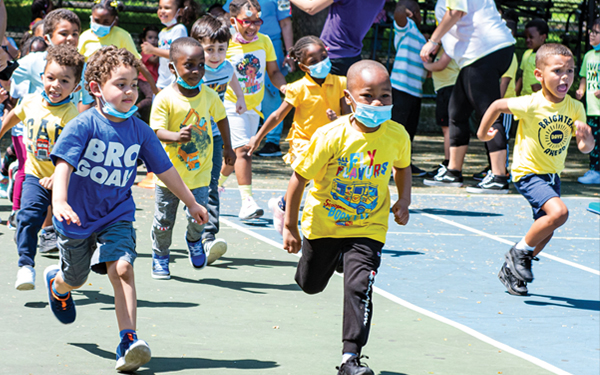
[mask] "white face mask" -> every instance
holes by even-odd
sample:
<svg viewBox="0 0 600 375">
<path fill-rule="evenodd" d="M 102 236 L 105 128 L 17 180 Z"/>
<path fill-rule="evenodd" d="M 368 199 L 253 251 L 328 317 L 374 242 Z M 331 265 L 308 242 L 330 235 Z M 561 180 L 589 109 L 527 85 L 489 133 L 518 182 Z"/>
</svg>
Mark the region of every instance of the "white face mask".
<svg viewBox="0 0 600 375">
<path fill-rule="evenodd" d="M 166 22 L 160 22 L 168 28 L 173 26 L 177 24 L 178 22 L 178 17 L 180 9 L 178 9 L 175 15 L 170 21 Z"/>
</svg>

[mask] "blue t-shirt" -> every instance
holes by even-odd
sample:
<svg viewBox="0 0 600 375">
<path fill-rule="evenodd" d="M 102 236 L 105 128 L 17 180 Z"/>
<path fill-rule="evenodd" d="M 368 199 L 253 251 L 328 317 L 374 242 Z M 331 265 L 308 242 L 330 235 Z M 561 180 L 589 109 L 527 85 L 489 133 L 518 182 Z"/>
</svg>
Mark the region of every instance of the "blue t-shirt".
<svg viewBox="0 0 600 375">
<path fill-rule="evenodd" d="M 202 83 L 206 86 L 216 91 L 222 101 L 224 101 L 224 96 L 227 89 L 228 84 L 231 80 L 234 73 L 234 69 L 231 63 L 227 60 L 225 60 L 223 66 L 216 72 L 211 72 L 205 69 L 205 73 L 202 79 Z M 213 137 L 217 136 L 221 134 L 215 122 L 211 118 L 211 124 Z"/>
<path fill-rule="evenodd" d="M 132 196 L 131 187 L 135 181 L 138 157 L 143 160 L 149 171 L 159 174 L 171 168 L 172 164 L 154 132 L 145 122 L 133 116 L 120 123 L 111 122 L 100 114 L 95 107 L 80 114 L 65 126 L 51 154 L 52 161 L 56 164 L 58 157 L 76 168 L 71 175 L 68 190 L 68 203 L 81 220 L 81 225 L 61 223 L 54 218 L 54 226 L 61 233 L 70 238 L 83 239 L 118 221 L 135 221 L 135 204 Z"/>
<path fill-rule="evenodd" d="M 289 0 L 257 0 L 261 8 L 261 14 L 260 18 L 264 21 L 260 28 L 260 33 L 268 35 L 271 40 L 281 39 L 281 28 L 279 22 L 280 21 L 291 16 L 291 6 Z M 229 14 L 229 7 L 232 0 L 227 0 L 226 4 L 223 6 L 223 10 Z"/>
</svg>

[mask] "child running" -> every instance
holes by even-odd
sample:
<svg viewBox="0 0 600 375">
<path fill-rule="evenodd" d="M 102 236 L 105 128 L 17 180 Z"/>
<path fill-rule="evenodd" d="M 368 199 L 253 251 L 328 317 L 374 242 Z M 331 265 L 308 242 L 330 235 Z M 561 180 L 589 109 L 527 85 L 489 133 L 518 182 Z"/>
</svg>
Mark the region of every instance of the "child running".
<svg viewBox="0 0 600 375">
<path fill-rule="evenodd" d="M 292 164 L 307 148 L 311 138 L 317 129 L 335 120 L 340 116 L 350 113 L 350 109 L 345 101 L 344 92 L 346 88 L 346 77 L 330 74 L 331 64 L 326 47 L 320 39 L 314 36 L 306 36 L 297 41 L 294 47 L 288 52 L 291 58 L 297 61 L 300 70 L 306 73 L 303 78 L 289 85 L 286 91 L 285 99 L 279 108 L 269 116 L 257 134 L 252 137 L 248 145 L 250 154 L 259 146 L 263 138 L 284 119 L 291 110 L 295 109 L 293 122 L 287 139 L 289 143 L 289 152 L 284 157 L 284 161 L 288 164 Z M 273 225 L 278 232 L 282 234 L 284 214 L 287 198 L 282 196 L 278 198 L 272 198 L 268 204 L 273 213 Z"/>
<path fill-rule="evenodd" d="M 513 114 L 516 118 L 521 120 L 515 140 L 512 169 L 514 184 L 518 192 L 524 196 L 532 207 L 534 222 L 525 236 L 505 254 L 506 261 L 497 275 L 511 295 L 528 295 L 527 283 L 531 283 L 534 279 L 531 269 L 531 263 L 535 256 L 541 252 L 550 240 L 554 231 L 565 223 L 568 217 L 568 209 L 560 198 L 560 173 L 563 169 L 571 137 L 575 132 L 577 147 L 581 152 L 588 153 L 594 148 L 594 140 L 590 128 L 586 123 L 586 115 L 582 104 L 570 97 L 567 93 L 574 80 L 574 61 L 572 53 L 567 47 L 557 44 L 547 44 L 540 47 L 536 55 L 536 63 L 535 76 L 542 86 L 540 91 L 527 96 L 496 100 L 485 113 L 477 133 L 480 140 L 489 141 L 498 133 L 497 129 L 489 129 L 501 113 Z"/>
<path fill-rule="evenodd" d="M 372 292 L 386 236 L 390 202 L 388 183 L 392 174 L 398 191 L 399 199 L 392 207 L 395 222 L 405 226 L 409 219 L 409 207 L 411 200 L 410 137 L 403 126 L 390 120 L 392 111 L 392 88 L 389 75 L 384 66 L 375 61 L 363 60 L 352 65 L 348 71 L 346 99 L 354 112 L 316 130 L 306 150 L 292 165 L 294 172 L 289 184 L 286 196 L 288 200 L 283 231 L 283 247 L 290 253 L 302 252 L 295 278 L 299 286 L 308 294 L 320 293 L 325 288 L 343 253 L 344 269 L 343 358 L 337 375 L 374 375 L 373 371 L 360 363 L 361 351 L 368 339 L 372 314 Z M 302 215 L 302 231 L 305 238 L 301 241 L 298 229 L 298 215 L 304 189 L 308 180 L 314 180 L 314 187 L 309 190 Z"/>
<path fill-rule="evenodd" d="M 48 48 L 46 56 L 46 65 L 42 78 L 44 89 L 41 93 L 26 95 L 13 110 L 5 116 L 0 133 L 0 138 L 11 128 L 21 121 L 25 124 L 24 141 L 27 151 L 27 158 L 25 166 L 25 177 L 21 199 L 21 207 L 17 215 L 16 241 L 19 255 L 17 279 L 15 285 L 16 290 L 31 290 L 35 288 L 35 264 L 34 260 L 38 243 L 38 233 L 42 227 L 51 203 L 55 168 L 50 159 L 50 155 L 64 126 L 79 114 L 70 97 L 80 81 L 84 64 L 84 60 L 73 45 L 62 45 Z"/>
<path fill-rule="evenodd" d="M 237 180 L 242 201 L 242 205 L 238 215 L 240 219 L 247 220 L 261 217 L 265 211 L 257 205 L 252 195 L 252 155 L 248 154 L 250 138 L 255 135 L 262 115 L 260 111 L 265 88 L 265 73 L 270 77 L 272 84 L 285 94 L 286 82 L 278 67 L 276 54 L 272 43 L 268 36 L 258 33 L 263 22 L 260 16 L 261 8 L 257 0 L 233 0 L 230 5 L 230 23 L 237 31 L 228 47 L 226 56 L 235 68 L 236 77 L 243 91 L 248 111 L 239 114 L 236 107 L 237 98 L 231 86 L 227 89 L 225 100 L 225 106 L 231 129 L 232 146 L 237 156 L 235 166 L 224 166 L 219 180 L 219 186 L 223 186 L 228 176 L 235 170 Z"/>
<path fill-rule="evenodd" d="M 59 234 L 60 266 L 50 266 L 44 271 L 50 307 L 57 319 L 64 324 L 72 323 L 76 317 L 75 305 L 70 292 L 83 286 L 89 273 L 92 255 L 97 248 L 99 262 L 104 263 L 114 291 L 115 309 L 121 341 L 116 350 L 118 371 L 133 371 L 150 360 L 150 348 L 146 342 L 136 339 L 136 293 L 133 264 L 136 257 L 134 221 L 135 209 L 131 188 L 135 179 L 138 157 L 185 203 L 191 216 L 201 225 L 207 220 L 206 210 L 195 202 L 195 198 L 180 178 L 153 132 L 147 125 L 133 115 L 137 110 L 134 104 L 138 95 L 137 84 L 140 62 L 127 50 L 109 46 L 99 50 L 90 58 L 85 75 L 88 90 L 96 99 L 97 107 L 81 114 L 67 125 L 51 156 L 56 168 L 52 198 L 55 227 Z"/>
<path fill-rule="evenodd" d="M 237 97 L 236 108 L 236 113 L 241 114 L 246 112 L 245 99 L 237 78 L 234 78 L 234 69 L 230 62 L 225 59 L 226 53 L 231 36 L 228 26 L 220 19 L 210 14 L 207 14 L 195 22 L 191 30 L 191 37 L 199 41 L 203 48 L 205 57 L 205 71 L 202 83 L 216 91 L 222 102 L 229 83 Z M 207 255 L 208 253 L 207 265 L 211 264 L 227 252 L 227 242 L 221 238 L 215 238 L 219 230 L 219 222 L 220 204 L 218 186 L 219 177 L 223 164 L 223 138 L 216 123 L 211 119 L 213 143 L 213 149 L 211 177 L 208 192 L 208 202 L 206 207 L 208 211 L 209 219 L 202 234 L 202 239 Z"/>
</svg>

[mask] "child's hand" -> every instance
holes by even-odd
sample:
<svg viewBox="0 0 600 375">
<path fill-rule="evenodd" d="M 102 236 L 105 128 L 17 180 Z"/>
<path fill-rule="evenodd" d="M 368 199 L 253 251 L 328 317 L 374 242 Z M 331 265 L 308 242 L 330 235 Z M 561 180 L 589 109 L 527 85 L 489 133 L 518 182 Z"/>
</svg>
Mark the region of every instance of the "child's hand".
<svg viewBox="0 0 600 375">
<path fill-rule="evenodd" d="M 208 222 L 208 214 L 206 208 L 202 206 L 195 202 L 193 203 L 195 204 L 188 207 L 188 212 L 199 225 L 202 225 Z"/>
<path fill-rule="evenodd" d="M 80 220 L 78 216 L 72 209 L 70 205 L 66 202 L 53 202 L 52 206 L 53 210 L 53 214 L 56 219 L 60 222 L 66 221 L 69 226 L 71 223 L 78 224 L 76 225 L 81 226 Z"/>
<path fill-rule="evenodd" d="M 336 113 L 331 109 L 327 109 L 326 111 L 327 117 L 328 117 L 330 121 L 335 121 L 338 117 Z"/>
<path fill-rule="evenodd" d="M 583 96 L 584 95 L 584 91 L 581 89 L 577 89 L 579 90 L 576 90 L 575 96 L 577 100 L 581 100 L 581 99 Z"/>
<path fill-rule="evenodd" d="M 142 53 L 147 54 L 153 54 L 154 49 L 155 47 L 151 44 L 148 42 L 143 42 L 141 45 Z"/>
<path fill-rule="evenodd" d="M 577 120 L 576 122 L 575 120 L 576 132 L 576 136 L 582 138 L 592 137 L 591 136 L 591 127 L 587 125 L 587 124 L 581 121 Z"/>
<path fill-rule="evenodd" d="M 247 111 L 247 109 L 244 97 L 239 97 L 236 102 L 236 112 L 241 115 Z"/>
<path fill-rule="evenodd" d="M 535 83 L 537 84 L 532 84 L 531 87 L 532 91 L 535 92 L 536 92 L 542 89 L 542 85 L 539 83 Z"/>
<path fill-rule="evenodd" d="M 233 149 L 232 149 L 230 145 L 229 147 L 224 147 L 223 150 L 223 158 L 225 162 L 226 165 L 233 166 L 235 163 L 236 159 L 236 155 Z"/>
<path fill-rule="evenodd" d="M 260 143 L 260 141 L 255 134 L 254 136 L 251 137 L 249 142 L 248 142 L 247 146 L 249 149 L 247 153 L 248 156 L 252 156 L 253 152 L 257 149 Z"/>
<path fill-rule="evenodd" d="M 490 128 L 486 134 L 481 137 L 478 137 L 480 140 L 486 142 L 491 140 L 495 137 L 498 132 L 498 130 L 494 128 Z"/>
<path fill-rule="evenodd" d="M 191 139 L 192 130 L 191 132 L 192 125 L 190 125 L 183 128 L 179 131 L 179 138 L 178 142 L 185 143 L 190 141 Z"/>
<path fill-rule="evenodd" d="M 2 87 L 0 85 L 0 103 L 4 102 L 9 96 L 8 92 Z"/>
<path fill-rule="evenodd" d="M 53 184 L 54 175 L 53 175 L 49 177 L 45 177 L 39 180 L 39 184 L 43 187 L 48 190 L 52 190 Z"/>
<path fill-rule="evenodd" d="M 407 224 L 409 220 L 409 210 L 407 205 L 398 201 L 393 205 L 392 210 L 393 214 L 394 212 L 394 219 L 396 223 L 403 226 Z"/>
<path fill-rule="evenodd" d="M 597 90 L 594 94 L 596 98 L 600 99 L 600 90 Z"/>
<path fill-rule="evenodd" d="M 299 252 L 301 248 L 301 240 L 299 232 L 297 226 L 291 229 L 284 225 L 282 234 L 283 236 L 283 249 L 289 252 L 287 253 L 291 253 L 295 254 Z"/>
</svg>

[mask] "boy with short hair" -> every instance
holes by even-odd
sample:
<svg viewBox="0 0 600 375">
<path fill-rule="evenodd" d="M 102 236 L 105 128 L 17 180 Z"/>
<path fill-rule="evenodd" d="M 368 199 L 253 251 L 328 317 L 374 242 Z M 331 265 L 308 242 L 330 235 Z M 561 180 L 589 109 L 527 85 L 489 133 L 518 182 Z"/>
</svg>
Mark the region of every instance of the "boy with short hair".
<svg viewBox="0 0 600 375">
<path fill-rule="evenodd" d="M 536 52 L 546 41 L 549 31 L 547 23 L 542 19 L 533 19 L 526 24 L 525 29 L 525 36 L 527 48 L 522 57 L 520 67 L 519 65 L 518 78 L 516 84 L 516 92 L 517 96 L 522 96 L 529 95 L 540 90 L 541 86 L 535 76 L 534 71 L 536 68 Z"/>
<path fill-rule="evenodd" d="M 495 129 L 490 130 L 491 126 L 501 113 L 508 113 L 521 120 L 515 140 L 512 170 L 514 184 L 518 192 L 526 198 L 532 207 L 534 222 L 525 236 L 505 254 L 505 262 L 497 276 L 511 295 L 528 295 L 527 284 L 533 281 L 531 262 L 550 240 L 554 231 L 565 223 L 568 217 L 568 209 L 560 198 L 560 173 L 563 169 L 568 147 L 571 137 L 575 132 L 578 149 L 584 153 L 589 153 L 595 145 L 590 128 L 586 123 L 586 115 L 582 104 L 570 97 L 567 93 L 574 80 L 574 62 L 572 53 L 567 47 L 557 44 L 546 44 L 539 49 L 536 55 L 535 77 L 541 84 L 542 88 L 539 92 L 527 96 L 496 100 L 485 113 L 477 134 L 480 140 L 489 141 L 499 132 Z"/>
<path fill-rule="evenodd" d="M 19 103 L 4 119 L 0 133 L 0 138 L 6 131 L 22 121 L 25 126 L 24 141 L 27 151 L 27 157 L 21 202 L 21 207 L 17 215 L 16 241 L 19 254 L 19 268 L 15 288 L 19 290 L 31 290 L 35 288 L 35 258 L 38 242 L 38 232 L 42 229 L 51 201 L 55 168 L 50 159 L 50 154 L 64 126 L 78 115 L 77 107 L 70 101 L 70 96 L 80 81 L 84 63 L 83 58 L 74 46 L 64 44 L 59 46 L 49 48 L 45 57 L 46 64 L 42 77 L 44 92 L 25 95 Z"/>
<path fill-rule="evenodd" d="M 341 117 L 332 123 L 318 129 L 313 136 L 307 149 L 293 164 L 294 173 L 291 178 L 286 195 L 288 199 L 283 232 L 283 247 L 291 254 L 303 250 L 294 279 L 306 293 L 313 294 L 323 291 L 343 254 L 344 284 L 343 355 L 338 375 L 372 375 L 373 371 L 360 363 L 361 349 L 367 342 L 372 316 L 372 294 L 375 277 L 381 261 L 381 251 L 385 242 L 390 204 L 388 184 L 392 173 L 400 196 L 392 208 L 396 223 L 404 225 L 408 222 L 411 197 L 410 138 L 403 126 L 391 120 L 392 88 L 387 70 L 380 63 L 363 59 L 350 67 L 347 77 L 346 101 L 352 108 L 354 114 Z M 314 186 L 308 193 L 303 211 L 302 228 L 304 238 L 301 242 L 298 226 L 298 213 L 304 189 L 309 180 L 314 180 Z"/>
<path fill-rule="evenodd" d="M 225 160 L 228 165 L 234 165 L 235 155 L 231 147 L 228 122 L 224 106 L 216 92 L 202 84 L 205 67 L 205 59 L 203 47 L 196 39 L 185 37 L 172 42 L 170 49 L 170 70 L 177 78 L 175 82 L 164 88 L 156 97 L 152 108 L 150 125 L 161 142 L 171 161 L 186 185 L 192 192 L 197 202 L 203 206 L 207 206 L 208 194 L 208 187 L 211 181 L 213 142 L 211 122 L 215 120 L 223 139 Z M 155 188 L 155 215 L 151 233 L 152 239 L 152 277 L 156 279 L 169 279 L 169 252 L 179 199 L 164 183 L 158 182 Z M 194 268 L 200 269 L 206 266 L 209 248 L 202 243 L 203 225 L 197 222 L 188 214 L 188 223 L 186 237 L 190 262 Z"/>
<path fill-rule="evenodd" d="M 82 113 L 66 126 L 51 155 L 56 167 L 52 202 L 55 228 L 59 234 L 60 265 L 46 268 L 45 277 L 50 307 L 57 319 L 64 324 L 72 323 L 76 316 L 71 291 L 83 285 L 90 271 L 92 256 L 105 267 L 114 291 L 115 309 L 121 341 L 117 349 L 116 370 L 121 371 L 133 371 L 150 360 L 150 349 L 145 341 L 136 339 L 136 291 L 134 278 L 133 263 L 137 255 L 135 248 L 135 232 L 132 223 L 135 219 L 135 206 L 131 191 L 135 179 L 138 156 L 187 206 L 190 214 L 200 225 L 207 220 L 206 210 L 195 202 L 194 196 L 185 185 L 162 148 L 154 133 L 144 122 L 132 115 L 138 110 L 134 104 L 138 96 L 137 81 L 141 62 L 128 51 L 110 45 L 99 50 L 89 59 L 85 76 L 88 90 L 96 99 L 96 107 Z"/>
</svg>

